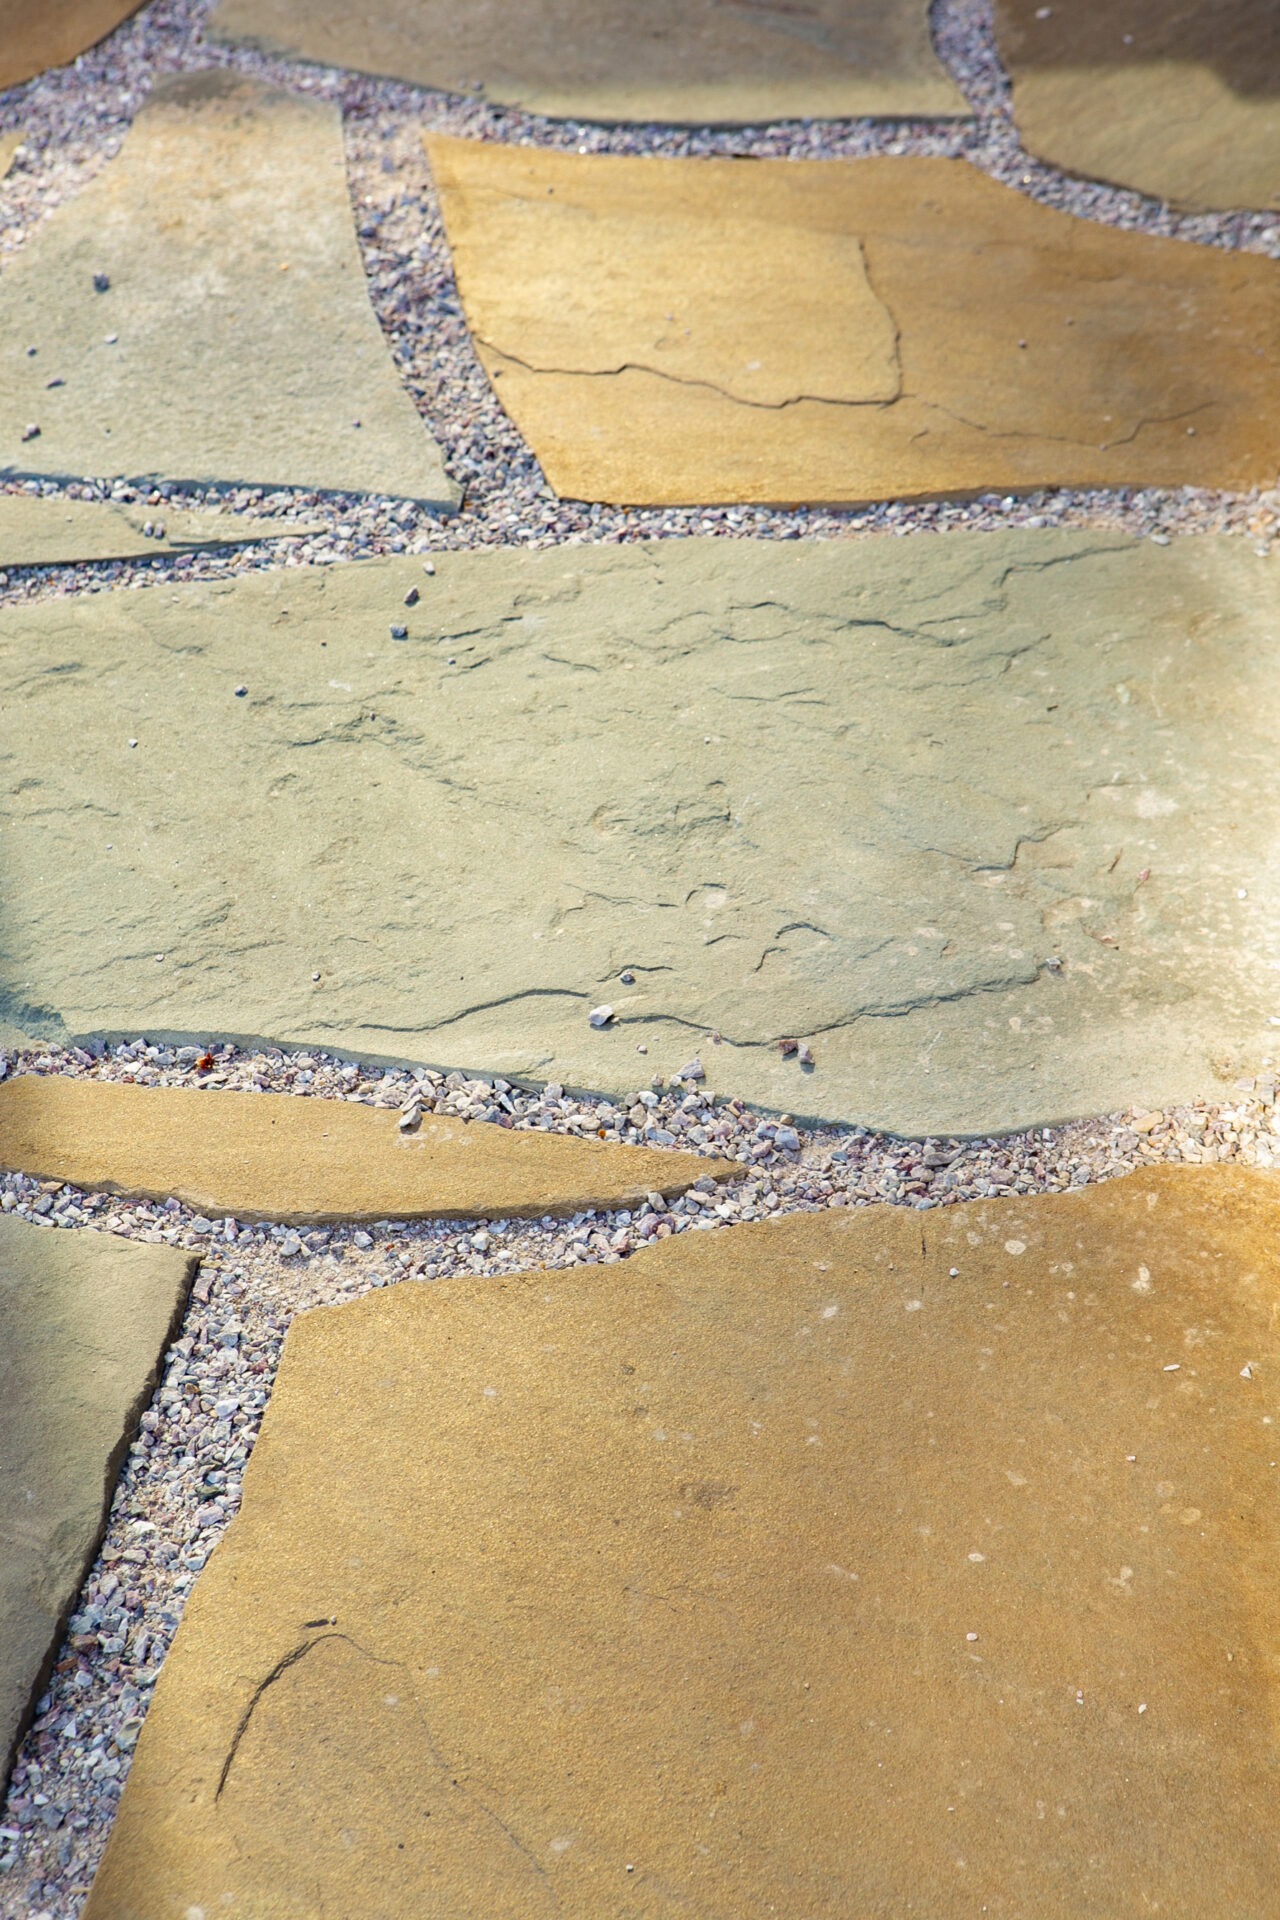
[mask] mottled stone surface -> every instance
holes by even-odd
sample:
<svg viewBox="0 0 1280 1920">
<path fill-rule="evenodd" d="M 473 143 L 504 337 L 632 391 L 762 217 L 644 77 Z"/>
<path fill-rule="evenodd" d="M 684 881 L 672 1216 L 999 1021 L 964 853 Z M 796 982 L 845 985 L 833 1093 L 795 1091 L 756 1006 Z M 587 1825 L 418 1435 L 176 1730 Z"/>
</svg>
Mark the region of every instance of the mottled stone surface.
<svg viewBox="0 0 1280 1920">
<path fill-rule="evenodd" d="M 0 378 L 6 401 L 0 425 L 0 472 L 56 477 L 104 476 L 400 494 L 443 508 L 457 503 L 437 448 L 401 383 L 368 299 L 346 183 L 340 115 L 336 106 L 273 89 L 227 70 L 168 80 L 153 91 L 116 156 L 75 198 L 55 211 L 6 267 L 0 290 Z"/>
<path fill-rule="evenodd" d="M 317 525 L 256 519 L 247 516 L 207 512 L 195 513 L 114 502 L 43 498 L 19 494 L 0 494 L 0 567 L 71 563 L 188 552 L 211 547 L 299 537 L 324 530 Z"/>
<path fill-rule="evenodd" d="M 374 0 L 355 11 L 342 0 L 220 0 L 211 24 L 214 37 L 486 98 L 546 115 L 593 120 L 733 124 L 801 117 L 965 115 L 966 103 L 931 48 L 925 0 L 815 0 L 803 6 L 744 0 L 493 0 L 458 7 L 445 0 Z"/>
<path fill-rule="evenodd" d="M 1011 74 L 1016 125 L 1028 150 L 1060 167 L 1138 190 L 1185 209 L 1280 208 L 1280 12 L 1272 0 L 1176 0 L 1075 0 L 1048 8 L 1032 0 L 997 0 L 995 15 L 999 51 Z"/>
<path fill-rule="evenodd" d="M 325 1912 L 528 1917 L 913 1914 L 1263 1915 L 1280 1870 L 1275 1651 L 1280 1640 L 1274 1406 L 1280 1179 L 1236 1170 L 1163 1169 L 1066 1196 L 975 1203 L 927 1216 L 887 1207 L 678 1237 L 616 1269 L 410 1284 L 294 1320 L 237 1517 L 195 1589 L 155 1694 L 86 1920 L 241 1911 L 283 1920 Z"/>
<path fill-rule="evenodd" d="M 169 1248 L 138 1245 L 96 1232 L 47 1229 L 0 1217 L 0 1783 L 7 1777 L 14 1752 L 48 1672 L 66 1615 L 101 1537 L 119 1465 L 154 1384 L 160 1357 L 182 1311 L 197 1263 L 194 1257 Z"/>
<path fill-rule="evenodd" d="M 0 635 L 6 790 L 0 846 L 0 1003 L 7 1035 L 269 1039 L 624 1092 L 702 1052 L 709 1086 L 798 1114 L 863 1121 L 907 1132 L 980 1131 L 1199 1096 L 1274 1051 L 1280 994 L 1278 567 L 1240 540 L 1203 538 L 1161 547 L 1117 535 L 1046 533 L 795 543 L 700 540 L 565 551 L 440 554 L 432 578 L 410 559 L 309 569 L 10 609 Z M 812 1038 L 818 1067 L 807 1075 L 777 1045 Z M 616 1018 L 596 1031 L 587 1014 L 604 1002 Z"/>
<path fill-rule="evenodd" d="M 1071 485 L 1271 485 L 1280 461 L 1280 373 L 1268 345 L 1280 334 L 1280 263 L 1095 224 L 1040 205 L 956 159 L 885 158 L 817 162 L 586 156 L 430 136 L 427 142 L 468 321 L 500 399 L 562 497 L 626 504 L 860 502 Z M 665 244 L 653 257 L 648 237 L 660 226 Z"/>
<path fill-rule="evenodd" d="M 400 1132 L 396 1112 L 341 1101 L 146 1087 L 25 1074 L 0 1087 L 0 1167 L 135 1197 L 177 1197 L 206 1215 L 300 1223 L 407 1218 L 417 1219 L 562 1217 L 596 1207 L 620 1208 L 644 1199 L 647 1192 L 681 1193 L 704 1175 L 730 1179 L 741 1170 L 732 1163 L 663 1150 L 621 1146 L 427 1113 L 415 1131 Z"/>
<path fill-rule="evenodd" d="M 105 37 L 140 6 L 142 0 L 0 0 L 0 92 L 18 85 L 53 67 L 64 65 Z"/>
</svg>

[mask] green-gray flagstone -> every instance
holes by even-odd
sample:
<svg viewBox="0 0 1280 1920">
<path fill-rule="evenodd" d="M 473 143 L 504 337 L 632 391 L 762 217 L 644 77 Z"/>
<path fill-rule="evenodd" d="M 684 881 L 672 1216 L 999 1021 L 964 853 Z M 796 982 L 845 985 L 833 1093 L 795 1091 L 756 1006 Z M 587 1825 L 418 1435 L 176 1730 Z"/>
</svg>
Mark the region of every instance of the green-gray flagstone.
<svg viewBox="0 0 1280 1920">
<path fill-rule="evenodd" d="M 174 1249 L 136 1244 L 102 1233 L 44 1227 L 0 1217 L 0 1786 L 50 1667 L 66 1615 L 101 1539 L 118 1469 L 154 1384 L 162 1351 L 181 1314 L 198 1261 Z"/>
<path fill-rule="evenodd" d="M 626 1092 L 700 1053 L 711 1088 L 800 1114 L 921 1133 L 986 1131 L 1204 1094 L 1280 1045 L 1279 562 L 1225 536 L 1158 545 L 1108 533 L 1013 532 L 791 543 L 719 540 L 439 555 L 433 577 L 410 559 L 281 572 L 13 609 L 0 642 L 6 764 L 0 976 L 9 1035 L 266 1039 Z M 812 1072 L 779 1043 L 810 1041 Z"/>
<path fill-rule="evenodd" d="M 115 159 L 39 228 L 7 265 L 0 286 L 0 474 L 60 478 L 111 476 L 208 484 L 242 484 L 405 496 L 444 510 L 456 506 L 458 493 L 394 366 L 368 297 L 347 188 L 340 111 L 331 104 L 288 93 L 225 69 L 182 75 L 155 88 Z"/>
<path fill-rule="evenodd" d="M 190 552 L 207 548 L 307 536 L 325 531 L 319 523 L 272 521 L 228 513 L 176 511 L 139 504 L 38 497 L 24 494 L 0 494 L 0 567 L 33 566 L 121 559 Z"/>
</svg>

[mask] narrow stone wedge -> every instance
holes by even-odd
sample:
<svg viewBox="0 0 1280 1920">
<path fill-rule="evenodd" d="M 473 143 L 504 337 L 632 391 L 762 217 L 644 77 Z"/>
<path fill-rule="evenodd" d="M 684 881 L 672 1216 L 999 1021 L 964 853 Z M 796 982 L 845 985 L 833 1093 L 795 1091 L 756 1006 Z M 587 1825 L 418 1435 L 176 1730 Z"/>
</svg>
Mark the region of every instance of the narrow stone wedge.
<svg viewBox="0 0 1280 1920">
<path fill-rule="evenodd" d="M 433 136 L 427 142 L 468 321 L 498 396 L 561 497 L 635 504 L 742 502 L 838 504 L 1068 485 L 1271 485 L 1280 462 L 1280 371 L 1268 344 L 1280 336 L 1280 262 L 1097 225 L 1040 205 L 958 159 L 890 158 L 813 162 L 584 156 Z"/>
<path fill-rule="evenodd" d="M 1164 548 L 1116 534 L 1045 532 L 800 542 L 710 539 L 563 550 L 440 554 L 432 578 L 412 559 L 249 573 L 230 580 L 9 608 L 0 632 L 6 775 L 0 802 L 0 1042 L 147 1036 L 180 1044 L 224 1036 L 545 1081 L 626 1096 L 700 1052 L 711 1089 L 796 1114 L 916 1133 L 979 1132 L 1210 1095 L 1275 1052 L 1280 1003 L 1279 564 L 1240 539 L 1197 537 Z M 813 1072 L 779 1051 L 787 1036 L 813 1042 Z"/>
<path fill-rule="evenodd" d="M 730 0 L 500 0 L 460 6 L 441 0 L 374 0 L 355 10 L 343 0 L 220 0 L 210 27 L 215 38 L 469 94 L 547 115 L 589 120 L 734 124 L 798 117 L 965 115 L 967 104 L 932 50 L 925 0 L 811 0 L 801 7 Z"/>
<path fill-rule="evenodd" d="M 1070 5 L 1041 6 L 1034 0 L 996 0 L 997 45 L 1012 78 L 1014 114 L 1022 141 L 1030 152 L 1070 171 L 1141 191 L 1185 209 L 1280 208 L 1280 11 L 1272 0 L 1216 0 L 1214 5 L 1174 4 L 1166 0 L 1073 0 Z"/>
<path fill-rule="evenodd" d="M 743 1170 L 733 1162 L 527 1131 L 427 1113 L 414 1133 L 399 1132 L 396 1113 L 346 1101 L 174 1088 L 148 1088 L 43 1075 L 23 1075 L 0 1087 L 0 1167 L 135 1197 L 177 1197 L 207 1215 L 301 1223 L 389 1218 L 534 1217 L 625 1206 L 654 1191 L 679 1194 L 704 1175 L 731 1180 Z"/>
<path fill-rule="evenodd" d="M 173 1249 L 138 1245 L 95 1232 L 47 1229 L 0 1217 L 0 1788 L 48 1673 L 67 1613 L 101 1539 L 120 1463 L 153 1388 L 161 1355 L 183 1311 L 197 1261 Z"/>
<path fill-rule="evenodd" d="M 51 68 L 63 66 L 100 41 L 137 10 L 143 0 L 0 0 L 0 92 L 16 86 Z"/>
<path fill-rule="evenodd" d="M 7 265 L 0 288 L 0 357 L 6 401 L 0 427 L 0 472 L 65 479 L 101 476 L 403 495 L 444 510 L 459 497 L 396 370 L 369 301 L 347 188 L 340 111 L 333 105 L 269 87 L 229 69 L 170 78 L 154 89 L 116 157 L 72 200 L 54 212 Z"/>
<path fill-rule="evenodd" d="M 1270 1913 L 1280 1864 L 1275 1722 L 1280 1621 L 1277 1431 L 1280 1178 L 1225 1169 L 1163 1169 L 1071 1195 L 969 1204 L 940 1214 L 881 1208 L 679 1236 L 615 1269 L 406 1285 L 295 1319 L 236 1518 L 196 1587 L 159 1683 L 85 1920 L 238 1912 L 279 1920 L 332 1912 L 385 1920 L 432 1914 L 525 1920 L 702 1915 L 840 1920 L 856 1915 L 1220 1916 Z"/>
<path fill-rule="evenodd" d="M 231 513 L 174 511 L 108 502 L 49 499 L 17 494 L 0 494 L 0 567 L 67 564 L 189 552 L 219 546 L 304 537 L 324 531 L 320 525 L 255 519 Z"/>
</svg>

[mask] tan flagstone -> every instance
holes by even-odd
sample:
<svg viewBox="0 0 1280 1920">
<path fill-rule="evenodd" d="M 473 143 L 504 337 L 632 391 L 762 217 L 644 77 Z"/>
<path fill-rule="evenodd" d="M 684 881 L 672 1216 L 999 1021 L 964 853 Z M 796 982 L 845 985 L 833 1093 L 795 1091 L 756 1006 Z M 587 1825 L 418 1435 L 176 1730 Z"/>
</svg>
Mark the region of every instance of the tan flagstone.
<svg viewBox="0 0 1280 1920">
<path fill-rule="evenodd" d="M 0 92 L 23 83 L 48 69 L 66 64 L 100 41 L 137 10 L 143 0 L 0 0 Z"/>
<path fill-rule="evenodd" d="M 1094 224 L 1038 204 L 957 159 L 884 158 L 814 162 L 583 156 L 429 135 L 427 142 L 468 321 L 498 395 L 560 496 L 636 504 L 720 502 L 845 503 L 1068 485 L 1270 485 L 1280 463 L 1280 374 L 1269 346 L 1280 330 L 1280 263 Z M 646 272 L 646 242 L 661 214 L 667 238 L 655 270 Z"/>
<path fill-rule="evenodd" d="M 86 501 L 0 493 L 0 567 L 59 564 L 180 553 L 211 547 L 300 538 L 325 531 L 321 523 L 271 521 L 223 512 L 187 512 L 107 501 Z"/>
<path fill-rule="evenodd" d="M 42 1227 L 0 1217 L 0 1787 L 49 1672 L 67 1614 L 101 1539 L 119 1467 L 155 1381 L 161 1356 L 182 1312 L 198 1261 L 174 1249 L 139 1245 L 99 1233 Z"/>
<path fill-rule="evenodd" d="M 851 1914 L 1256 1915 L 1271 1911 L 1280 1858 L 1275 1719 L 1280 1612 L 1276 1491 L 1280 1178 L 1233 1169 L 1160 1169 L 1069 1195 L 984 1201 L 930 1214 L 881 1207 L 680 1236 L 616 1269 L 410 1284 L 294 1319 L 237 1517 L 199 1580 L 160 1679 L 85 1920 L 240 1911 L 271 1920 L 311 1916 L 732 1916 L 846 1920 Z"/>
<path fill-rule="evenodd" d="M 301 1223 L 390 1218 L 446 1219 L 566 1216 L 589 1208 L 626 1206 L 652 1192 L 679 1194 L 704 1175 L 731 1180 L 743 1171 L 733 1162 L 472 1122 L 428 1112 L 414 1132 L 400 1132 L 396 1112 L 343 1101 L 176 1088 L 150 1088 L 45 1075 L 22 1075 L 0 1087 L 0 1168 L 140 1198 L 176 1197 L 207 1215 Z"/>
<path fill-rule="evenodd" d="M 1212 1095 L 1275 1052 L 1280 970 L 1280 680 L 1276 612 L 1279 559 L 1225 536 L 1157 545 L 1103 532 L 1016 532 L 809 542 L 703 539 L 531 552 L 439 553 L 430 578 L 413 559 L 254 572 L 233 579 L 10 608 L 0 626 L 0 690 L 9 760 L 0 812 L 0 1042 L 147 1035 L 158 1041 L 267 1041 L 625 1094 L 700 1055 L 711 1089 L 784 1111 L 915 1134 L 978 1133 Z M 813 1042 L 812 1073 L 779 1051 L 788 1036 Z M 587 1016 L 605 1002 L 615 1018 L 597 1030 Z"/>
<path fill-rule="evenodd" d="M 433 442 L 400 380 L 368 298 L 348 194 L 339 110 L 331 104 L 274 89 L 228 69 L 171 78 L 154 89 L 116 157 L 72 200 L 54 212 L 7 265 L 0 288 L 0 356 L 6 399 L 0 431 L 0 473 L 61 478 L 108 476 L 389 493 L 448 509 L 458 500 Z"/>
<path fill-rule="evenodd" d="M 442 0 L 373 0 L 356 11 L 342 0 L 221 0 L 211 22 L 212 37 L 490 99 L 546 115 L 590 120 L 738 124 L 794 117 L 963 116 L 968 104 L 932 51 L 925 0 L 809 0 L 803 7 L 776 0 L 507 0 L 457 6 Z"/>
<path fill-rule="evenodd" d="M 996 0 L 997 43 L 1013 81 L 1013 107 L 1019 133 L 1029 152 L 1073 172 L 1133 188 L 1190 210 L 1242 207 L 1280 209 L 1280 11 L 1272 0 L 1218 0 L 1212 5 L 1170 5 L 1167 0 L 1072 0 L 1070 5 L 1040 6 L 1036 0 Z"/>
<path fill-rule="evenodd" d="M 4 178 L 8 171 L 15 155 L 23 140 L 23 136 L 20 132 L 0 133 L 0 179 Z"/>
</svg>

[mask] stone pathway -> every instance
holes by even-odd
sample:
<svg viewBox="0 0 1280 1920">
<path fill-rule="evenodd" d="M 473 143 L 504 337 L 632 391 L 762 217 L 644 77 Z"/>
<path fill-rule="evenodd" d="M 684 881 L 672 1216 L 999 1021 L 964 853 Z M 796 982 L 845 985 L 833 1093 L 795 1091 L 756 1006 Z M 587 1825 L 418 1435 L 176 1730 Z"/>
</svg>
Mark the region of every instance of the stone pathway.
<svg viewBox="0 0 1280 1920">
<path fill-rule="evenodd" d="M 106 1236 L 61 1233 L 7 1218 L 0 1220 L 0 1777 L 7 1777 L 17 1743 L 50 1670 L 71 1603 L 99 1548 L 119 1466 L 155 1384 L 164 1349 L 177 1332 L 196 1266 L 196 1259 L 175 1250 L 132 1245 Z"/>
<path fill-rule="evenodd" d="M 1030 152 L 1074 172 L 1112 181 L 1189 209 L 1255 207 L 1280 211 L 1280 16 L 1271 0 L 1231 0 L 1211 6 L 1169 6 L 1166 0 L 1131 0 L 1119 11 L 1105 0 L 1076 0 L 1069 6 L 1040 7 L 1035 0 L 995 0 L 999 48 L 1012 76 L 1014 108 L 1020 132 Z"/>
<path fill-rule="evenodd" d="M 1196 249 L 1063 216 L 995 183 L 965 162 L 882 159 L 804 164 L 588 157 L 430 136 L 427 143 L 469 322 L 501 402 L 533 446 L 556 492 L 578 499 L 646 503 L 736 501 L 833 503 L 1058 485 L 1269 485 L 1280 459 L 1275 423 L 1280 379 L 1264 345 L 1280 332 L 1280 267 L 1269 261 Z M 992 299 L 992 262 L 999 261 L 999 299 Z"/>
<path fill-rule="evenodd" d="M 399 1115 L 335 1101 L 250 1098 L 233 1092 L 169 1090 L 24 1075 L 0 1088 L 0 1168 L 134 1198 L 177 1199 L 203 1214 L 304 1224 L 392 1219 L 445 1220 L 474 1216 L 514 1218 L 640 1205 L 650 1194 L 672 1199 L 697 1183 L 708 1190 L 740 1171 L 732 1163 L 661 1151 L 600 1145 L 600 1141 L 511 1132 L 498 1125 L 436 1116 L 431 1088 L 409 1095 Z"/>
<path fill-rule="evenodd" d="M 919 1134 L 982 1132 L 1206 1094 L 1275 1046 L 1279 909 L 1272 771 L 1280 741 L 1274 562 L 1238 543 L 1023 534 L 853 543 L 671 542 L 658 546 L 442 556 L 431 575 L 415 562 L 279 571 L 179 591 L 123 592 L 15 610 L 0 638 L 0 692 L 18 721 L 4 839 L 10 890 L 0 972 L 11 1041 L 147 1031 L 179 1042 L 250 1036 L 626 1093 L 642 1078 L 699 1063 L 709 1087 L 800 1115 Z M 75 738 L 75 762 L 48 758 L 49 738 Z M 236 791 L 238 834 L 226 844 L 226 786 Z"/>
<path fill-rule="evenodd" d="M 540 0 L 502 20 L 428 3 L 153 0 L 105 42 L 0 101 L 0 471 L 0 851 L 0 1542 L 3 1661 L 1 1920 L 207 1919 L 226 1905 L 303 1916 L 935 1913 L 1265 1915 L 1275 1882 L 1272 1319 L 1280 1193 L 1274 426 L 1279 231 L 1257 213 L 1180 213 L 1043 166 L 1018 147 L 987 0 L 623 7 Z M 1020 26 L 1096 53 L 1079 115 L 1150 147 L 1133 85 L 1175 117 L 1148 20 L 1112 76 L 1082 8 Z M 1241 4 L 1213 53 L 1235 93 L 1227 179 L 1267 166 L 1266 31 Z M 80 1398 L 111 1376 L 86 1452 Z M 1232 34 L 1254 62 L 1247 113 Z"/>
<path fill-rule="evenodd" d="M 65 479 L 109 473 L 125 478 L 395 493 L 448 510 L 459 497 L 396 374 L 368 303 L 345 184 L 339 115 L 331 107 L 217 70 L 171 79 L 153 92 L 118 156 L 35 236 L 0 279 L 0 364 L 4 369 L 7 408 L 0 426 L 0 471 Z"/>
<path fill-rule="evenodd" d="M 389 1292 L 294 1321 L 237 1520 L 198 1587 L 165 1665 L 88 1918 L 245 1908 L 291 1889 L 280 1911 L 548 1915 L 908 1911 L 1265 1913 L 1278 1867 L 1267 1647 L 1280 1629 L 1274 1586 L 1276 1439 L 1270 1419 L 1278 1180 L 1181 1170 L 1140 1177 L 1067 1198 L 981 1204 L 926 1221 L 898 1212 L 784 1221 L 676 1241 L 631 1263 L 622 1284 L 542 1273 Z"/>
<path fill-rule="evenodd" d="M 436 0 L 379 0 L 355 14 L 342 0 L 220 0 L 212 20 L 212 34 L 227 41 L 458 92 L 574 120 L 730 125 L 791 118 L 865 115 L 893 118 L 964 115 L 967 102 L 933 52 L 925 0 L 817 0 L 801 9 L 753 4 L 753 0 L 648 0 L 534 0 L 516 10 L 460 7 Z"/>
</svg>

